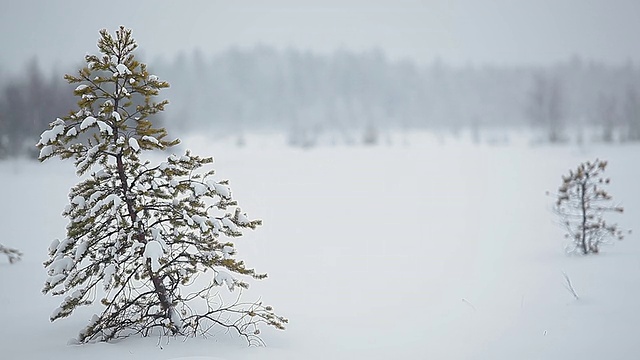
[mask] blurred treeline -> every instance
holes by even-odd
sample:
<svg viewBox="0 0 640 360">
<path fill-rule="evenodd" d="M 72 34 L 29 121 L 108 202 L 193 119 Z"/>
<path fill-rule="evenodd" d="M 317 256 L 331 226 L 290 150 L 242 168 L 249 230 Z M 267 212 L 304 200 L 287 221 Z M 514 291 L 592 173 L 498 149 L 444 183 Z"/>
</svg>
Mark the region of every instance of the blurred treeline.
<svg viewBox="0 0 640 360">
<path fill-rule="evenodd" d="M 288 134 L 292 143 L 312 141 L 317 134 L 329 132 L 347 138 L 355 132 L 373 138 L 376 132 L 397 129 L 450 129 L 456 131 L 463 128 L 536 126 L 548 135 L 548 141 L 562 141 L 568 133 L 587 127 L 595 129 L 601 141 L 627 141 L 640 139 L 640 67 L 635 64 L 606 65 L 574 58 L 551 66 L 450 66 L 438 60 L 422 66 L 408 61 L 389 61 L 380 50 L 361 53 L 338 51 L 331 55 L 322 55 L 290 49 L 282 51 L 267 47 L 258 47 L 251 49 L 233 49 L 209 58 L 198 51 L 168 59 L 147 60 L 150 70 L 171 84 L 171 88 L 160 94 L 171 102 L 165 114 L 169 130 L 181 132 L 209 131 L 215 134 L 236 136 L 257 131 L 279 131 Z M 62 73 L 49 77 L 43 75 L 33 61 L 21 74 L 0 77 L 0 154 L 11 155 L 30 149 L 50 121 L 69 112 L 75 106 L 71 90 L 62 79 Z"/>
<path fill-rule="evenodd" d="M 35 145 L 39 138 L 40 133 L 47 129 L 50 122 L 54 121 L 56 117 L 63 117 L 72 110 L 75 101 L 72 93 L 72 89 L 61 76 L 45 76 L 36 60 L 32 60 L 26 66 L 23 73 L 18 76 L 12 76 L 3 75 L 0 79 L 0 158 L 27 154 L 35 158 L 37 153 Z"/>
</svg>

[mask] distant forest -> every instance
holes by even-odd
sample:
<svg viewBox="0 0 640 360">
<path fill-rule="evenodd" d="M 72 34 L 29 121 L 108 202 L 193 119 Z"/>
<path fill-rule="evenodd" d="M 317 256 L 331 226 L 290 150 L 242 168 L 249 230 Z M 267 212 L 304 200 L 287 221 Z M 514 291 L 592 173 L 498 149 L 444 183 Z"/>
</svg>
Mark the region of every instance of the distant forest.
<svg viewBox="0 0 640 360">
<path fill-rule="evenodd" d="M 640 66 L 630 63 L 614 66 L 574 58 L 551 66 L 476 66 L 454 67 L 437 60 L 425 66 L 406 61 L 389 61 L 381 50 L 359 53 L 338 51 L 329 56 L 294 50 L 279 51 L 268 47 L 257 47 L 252 49 L 231 49 L 214 57 L 206 57 L 200 52 L 179 55 L 171 60 L 141 60 L 148 62 L 150 70 L 172 86 L 160 96 L 171 100 L 163 119 L 170 130 L 186 133 L 192 131 L 209 131 L 214 134 L 236 136 L 257 131 L 281 131 L 294 137 L 323 132 L 344 133 L 358 131 L 369 134 L 385 130 L 438 129 L 458 130 L 462 128 L 535 126 L 547 132 L 549 141 L 561 141 L 568 130 L 586 126 L 601 128 L 602 141 L 634 141 L 640 139 Z M 20 74 L 0 74 L 0 157 L 35 151 L 33 146 L 48 123 L 66 114 L 75 107 L 72 89 L 63 79 L 64 72 L 74 72 L 77 68 L 46 77 L 34 59 Z"/>
</svg>

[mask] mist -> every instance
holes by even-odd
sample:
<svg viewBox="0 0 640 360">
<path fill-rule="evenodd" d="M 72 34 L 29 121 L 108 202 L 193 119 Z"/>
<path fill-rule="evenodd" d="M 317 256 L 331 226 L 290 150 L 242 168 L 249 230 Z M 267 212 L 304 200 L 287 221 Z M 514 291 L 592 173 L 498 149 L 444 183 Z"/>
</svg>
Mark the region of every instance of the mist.
<svg viewBox="0 0 640 360">
<path fill-rule="evenodd" d="M 0 216 L 0 299 L 0 348 L 8 358 L 115 359 L 387 359 L 393 357 L 448 359 L 572 359 L 631 358 L 640 351 L 637 339 L 640 242 L 636 230 L 640 201 L 637 185 L 640 150 L 640 2 L 634 0 L 328 1 L 158 1 L 62 2 L 28 0 L 3 2 L 0 21 L 0 187 L 4 190 Z M 144 310 L 160 327 L 133 331 L 139 322 L 122 312 L 124 339 L 108 344 L 77 344 L 92 314 L 119 302 L 102 299 L 101 288 L 118 296 L 129 292 L 142 299 L 162 299 L 160 307 Z M 223 325 L 225 315 L 216 315 L 224 296 L 241 305 L 239 287 L 252 305 L 273 304 L 288 320 L 286 330 Z M 194 267 L 200 282 L 224 286 L 197 293 L 157 291 L 170 276 L 183 276 L 178 258 L 219 237 L 226 241 L 200 257 L 224 261 L 205 273 Z M 88 59 L 92 66 L 68 85 L 63 74 L 79 74 L 87 54 L 99 54 L 95 44 L 103 27 L 111 34 L 122 25 L 130 29 L 139 46 L 134 57 L 148 68 L 126 59 L 133 44 L 103 45 L 107 60 Z M 191 308 L 178 311 L 172 303 L 199 294 L 214 322 L 197 338 L 183 339 L 179 324 Z M 59 300 L 80 284 L 60 279 L 77 269 L 82 257 L 91 259 L 92 290 L 75 291 L 62 302 L 84 307 L 63 320 Z M 115 278 L 140 282 L 124 292 L 108 285 Z M 268 346 L 248 349 L 242 337 L 248 334 Z M 261 225 L 240 237 L 233 225 Z M 42 296 L 44 282 L 58 282 L 51 296 Z M 225 267 L 232 255 L 242 260 L 237 271 Z M 558 212 L 558 205 L 570 200 L 575 212 Z M 178 237 L 193 243 L 164 249 Z M 50 256 L 59 258 L 43 269 L 48 243 Z M 265 320 L 252 310 L 241 318 Z M 158 266 L 172 270 L 157 278 Z M 193 171 L 206 164 L 206 177 Z M 588 248 L 586 233 L 598 240 Z M 228 214 L 207 214 L 213 207 Z M 134 314 L 137 308 L 115 306 Z"/>
<path fill-rule="evenodd" d="M 46 82 L 60 92 L 58 99 L 65 99 L 64 73 L 74 73 L 81 67 L 84 54 L 94 53 L 97 29 L 113 29 L 122 24 L 133 29 L 140 46 L 139 56 L 154 72 L 173 86 L 162 95 L 172 101 L 164 117 L 169 128 L 180 133 L 208 130 L 220 135 L 242 136 L 255 131 L 276 131 L 286 134 L 290 142 L 308 144 L 322 141 L 356 143 L 369 134 L 394 130 L 445 129 L 455 133 L 466 128 L 476 132 L 481 128 L 543 126 L 546 119 L 535 119 L 533 105 L 542 77 L 556 84 L 557 116 L 562 128 L 600 127 L 609 141 L 630 123 L 637 102 L 640 50 L 634 35 L 640 32 L 635 16 L 640 12 L 640 5 L 633 1 L 542 1 L 518 4 L 508 1 L 400 1 L 390 5 L 384 2 L 338 1 L 310 2 L 278 1 L 267 6 L 257 0 L 234 4 L 218 1 L 198 1 L 186 3 L 113 1 L 108 8 L 73 0 L 62 4 L 35 1 L 13 2 L 0 16 L 0 31 L 8 35 L 0 38 L 0 84 L 2 88 L 4 121 L 0 125 L 0 135 L 21 147 L 26 140 L 19 133 L 31 138 L 59 114 L 59 107 L 45 106 L 36 115 L 16 108 L 20 101 L 26 105 L 37 91 L 49 94 L 54 90 L 25 89 Z M 15 129 L 22 112 L 30 113 L 31 131 Z M 59 105 L 74 104 L 72 99 L 52 102 Z"/>
<path fill-rule="evenodd" d="M 532 2 L 455 0 L 451 1 L 426 1 L 404 0 L 391 3 L 384 1 L 307 1 L 277 0 L 267 4 L 254 0 L 239 2 L 211 1 L 191 1 L 185 4 L 168 1 L 112 1 L 106 6 L 74 0 L 56 3 L 33 0 L 5 1 L 0 18 L 0 31 L 6 35 L 1 38 L 0 66 L 6 73 L 21 70 L 26 61 L 36 55 L 47 71 L 55 65 L 59 68 L 80 60 L 85 53 L 94 51 L 99 28 L 115 29 L 122 24 L 133 29 L 144 53 L 151 59 L 159 56 L 170 59 L 180 52 L 188 53 L 198 48 L 207 56 L 218 54 L 232 47 L 251 48 L 260 44 L 281 49 L 292 48 L 327 55 L 340 48 L 359 53 L 378 48 L 384 51 L 391 60 L 410 60 L 423 65 L 438 59 L 455 66 L 474 65 L 548 65 L 566 60 L 573 56 L 609 64 L 619 64 L 640 59 L 640 47 L 635 39 L 640 31 L 637 16 L 640 12 L 640 4 L 632 0 L 563 0 L 559 1 L 545 0 Z"/>
</svg>

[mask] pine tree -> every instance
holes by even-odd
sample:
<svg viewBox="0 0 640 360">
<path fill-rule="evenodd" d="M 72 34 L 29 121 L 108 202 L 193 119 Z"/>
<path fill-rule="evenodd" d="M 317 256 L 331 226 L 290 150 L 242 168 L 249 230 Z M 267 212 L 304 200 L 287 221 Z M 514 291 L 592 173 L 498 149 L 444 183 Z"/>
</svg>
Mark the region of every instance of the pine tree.
<svg viewBox="0 0 640 360">
<path fill-rule="evenodd" d="M 213 158 L 196 156 L 187 150 L 182 156 L 171 155 L 155 166 L 141 157 L 146 153 L 156 154 L 177 144 L 179 140 L 167 140 L 166 129 L 154 126 L 152 119 L 168 105 L 166 100 L 155 102 L 155 97 L 168 83 L 149 73 L 146 65 L 138 62 L 133 53 L 137 46 L 130 29 L 120 27 L 113 36 L 106 30 L 101 30 L 98 45 L 101 56 L 89 55 L 85 57 L 86 65 L 76 76 L 66 75 L 68 83 L 78 84 L 73 93 L 79 97 L 78 110 L 51 123 L 49 130 L 43 132 L 39 144 L 41 162 L 53 157 L 73 159 L 77 173 L 84 179 L 69 191 L 70 203 L 62 213 L 69 221 L 63 241 L 55 240 L 49 248 L 49 259 L 44 263 L 49 275 L 42 292 L 66 297 L 50 317 L 51 321 L 69 316 L 78 306 L 90 305 L 98 298 L 103 308 L 79 334 L 78 342 L 104 341 L 136 334 L 145 336 L 155 333 L 191 336 L 205 334 L 217 326 L 234 330 L 252 344 L 260 344 L 259 325 L 269 325 L 281 330 L 288 321 L 260 302 L 240 302 L 240 294 L 225 305 L 216 287 L 226 285 L 230 291 L 246 289 L 248 285 L 242 278 L 264 279 L 267 275 L 258 273 L 236 258 L 234 244 L 223 239 L 241 236 L 244 229 L 255 229 L 262 220 L 250 220 L 233 199 L 227 180 L 216 181 L 210 166 Z"/>
<path fill-rule="evenodd" d="M 612 198 L 604 187 L 610 184 L 610 179 L 602 177 L 608 162 L 597 159 L 593 162 L 588 161 L 579 165 L 576 170 L 570 170 L 568 175 L 562 177 L 562 183 L 557 194 L 554 210 L 561 219 L 561 223 L 567 230 L 566 238 L 571 241 L 566 250 L 571 253 L 578 252 L 585 254 L 598 253 L 601 245 L 607 243 L 611 238 L 624 239 L 623 231 L 618 228 L 617 224 L 607 223 L 604 218 L 605 214 L 611 212 L 623 213 L 623 207 L 611 204 Z"/>
</svg>

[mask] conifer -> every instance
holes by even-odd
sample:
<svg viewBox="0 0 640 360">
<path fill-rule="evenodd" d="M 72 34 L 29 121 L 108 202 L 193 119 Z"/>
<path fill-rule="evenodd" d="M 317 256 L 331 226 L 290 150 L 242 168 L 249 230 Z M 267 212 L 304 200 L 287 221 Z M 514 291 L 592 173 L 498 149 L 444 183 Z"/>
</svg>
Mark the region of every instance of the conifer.
<svg viewBox="0 0 640 360">
<path fill-rule="evenodd" d="M 78 84 L 73 93 L 79 98 L 77 110 L 52 122 L 49 129 L 43 132 L 38 143 L 40 162 L 55 157 L 73 160 L 81 181 L 69 191 L 69 204 L 62 213 L 69 221 L 63 241 L 55 240 L 49 248 L 49 259 L 44 263 L 49 275 L 42 292 L 66 297 L 50 317 L 51 321 L 69 316 L 79 306 L 92 305 L 98 299 L 103 311 L 93 317 L 77 338 L 78 342 L 105 341 L 135 334 L 146 336 L 154 333 L 189 336 L 206 334 L 217 326 L 236 331 L 251 344 L 261 344 L 259 326 L 266 325 L 283 330 L 287 319 L 275 314 L 272 308 L 260 302 L 241 302 L 239 293 L 231 302 L 222 303 L 217 287 L 225 285 L 231 292 L 248 288 L 247 278 L 262 279 L 267 276 L 247 267 L 242 260 L 237 260 L 234 244 L 229 239 L 241 236 L 244 229 L 255 229 L 262 220 L 252 220 L 237 206 L 226 180 L 215 180 L 211 157 L 200 157 L 188 151 L 179 156 L 173 154 L 154 166 L 150 159 L 177 144 L 179 140 L 168 140 L 166 129 L 154 125 L 154 116 L 163 110 L 168 102 L 154 100 L 160 90 L 169 87 L 168 83 L 149 73 L 147 66 L 134 58 L 137 46 L 130 29 L 121 26 L 113 36 L 106 30 L 101 30 L 98 42 L 99 55 L 86 55 L 86 66 L 75 75 L 64 76 L 69 83 Z"/>
<path fill-rule="evenodd" d="M 612 197 L 604 188 L 610 184 L 610 179 L 604 177 L 604 172 L 607 165 L 606 161 L 596 159 L 594 162 L 589 161 L 582 163 L 574 170 L 570 170 L 568 175 L 562 177 L 562 183 L 558 190 L 554 210 L 561 219 L 561 223 L 567 231 L 565 236 L 569 241 L 566 251 L 570 253 L 579 252 L 583 254 L 599 253 L 601 245 L 609 242 L 612 238 L 620 240 L 624 239 L 624 234 L 617 224 L 605 221 L 605 213 L 622 213 L 624 207 L 612 204 Z"/>
</svg>

